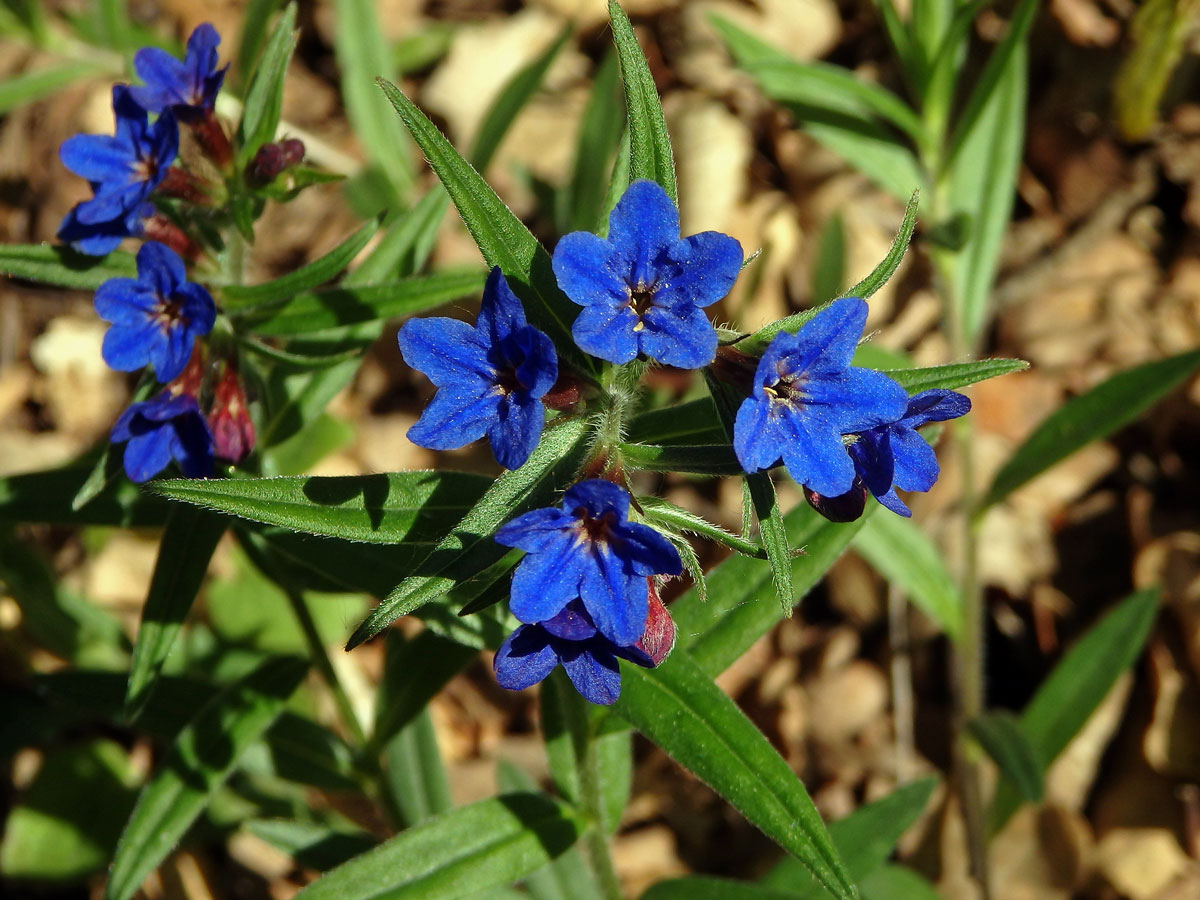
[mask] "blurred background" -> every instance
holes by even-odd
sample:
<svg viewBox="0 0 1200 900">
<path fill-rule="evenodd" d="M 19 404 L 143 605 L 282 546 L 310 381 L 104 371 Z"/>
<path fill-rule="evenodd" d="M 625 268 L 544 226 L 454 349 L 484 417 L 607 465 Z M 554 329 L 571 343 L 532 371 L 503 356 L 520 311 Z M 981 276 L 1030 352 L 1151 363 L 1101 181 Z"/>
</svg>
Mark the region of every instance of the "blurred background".
<svg viewBox="0 0 1200 900">
<path fill-rule="evenodd" d="M 1109 440 L 1087 446 L 988 511 L 980 533 L 980 576 L 986 596 L 988 704 L 1019 711 L 1070 643 L 1131 589 L 1161 584 L 1162 610 L 1144 655 L 1116 684 L 1046 777 L 1046 803 L 1022 808 L 993 843 L 997 898 L 1200 899 L 1200 385 L 1194 379 Z M 1200 345 L 1200 114 L 1195 3 L 1167 4 L 1181 36 L 1156 118 L 1132 123 L 1113 106 L 1131 49 L 1131 0 L 1049 0 L 1031 28 L 1026 130 L 1014 196 L 980 355 L 1023 357 L 1032 368 L 969 388 L 977 437 L 974 479 L 982 486 L 1045 415 L 1116 371 Z M 903 204 L 800 129 L 733 61 L 709 20 L 713 12 L 799 60 L 826 60 L 901 90 L 877 10 L 855 0 L 626 0 L 663 100 L 678 165 L 683 233 L 721 229 L 763 253 L 715 315 L 745 331 L 817 302 L 865 276 L 885 255 L 903 216 Z M 888 585 L 851 551 L 798 610 L 718 679 L 801 775 L 826 819 L 837 819 L 909 779 L 951 769 L 947 638 L 917 611 L 889 615 Z M 574 23 L 537 94 L 519 114 L 485 174 L 509 205 L 550 241 L 559 224 L 546 187 L 568 181 L 584 106 L 612 43 L 602 0 L 376 0 L 391 73 L 460 148 L 469 146 L 505 79 L 538 57 Z M 103 324 L 86 293 L 0 281 L 0 477 L 67 463 L 103 439 L 128 398 L 130 382 L 100 359 Z M 433 182 L 410 141 L 398 130 L 394 160 L 368 158 L 352 127 L 340 43 L 347 3 L 300 2 L 300 45 L 287 79 L 282 117 L 315 164 L 350 177 L 270 208 L 251 254 L 251 279 L 272 278 L 326 252 L 394 196 L 388 166 L 412 173 L 414 197 Z M 75 61 L 81 69 L 35 101 L 14 103 L 0 86 L 0 232 L 5 243 L 52 241 L 59 221 L 89 190 L 58 163 L 57 146 L 71 134 L 111 129 L 110 90 L 123 65 L 120 50 L 58 31 L 39 47 L 6 27 L 0 46 L 0 80 Z M 750 879 L 777 861 L 780 852 L 722 801 L 649 744 L 637 742 L 634 795 L 615 843 L 616 865 L 630 897 L 660 878 L 696 871 Z M 334 402 L 313 474 L 355 474 L 439 465 L 493 470 L 485 450 L 436 455 L 405 440 L 431 388 L 402 364 L 390 327 Z M 534 699 L 498 690 L 483 655 L 435 699 L 431 712 L 456 802 L 494 794 L 497 759 L 545 774 Z M 5 896 L 95 897 L 117 830 L 60 834 L 53 855 L 15 840 L 50 802 L 54 767 L 79 768 L 71 754 L 23 750 L 9 758 L 0 874 L 11 880 Z M 135 629 L 157 549 L 155 533 L 21 526 L 18 537 L 39 547 L 66 588 Z M 146 888 L 150 897 L 288 899 L 307 880 L 289 858 L 248 834 L 189 843 Z M 872 346 L 924 366 L 956 360 L 942 321 L 924 223 L 896 276 L 871 299 Z M 229 544 L 219 550 L 197 612 L 204 627 L 252 647 L 280 651 L 302 647 L 294 626 L 277 626 L 286 602 Z M 900 845 L 901 859 L 932 879 L 946 898 L 972 897 L 961 817 L 954 804 L 935 803 Z M 236 0 L 129 0 L 128 16 L 146 31 L 177 42 L 206 20 L 223 34 L 222 61 L 233 58 L 247 5 Z M 118 830 L 150 761 L 148 745 L 117 735 L 89 735 L 122 744 L 109 770 L 85 772 Z M 62 664 L 31 632 L 15 601 L 0 591 L 0 665 L 8 678 Z M 962 491 L 962 470 L 943 441 L 941 481 L 932 493 L 911 498 L 918 522 L 953 554 L 956 530 L 946 525 Z M 741 519 L 738 485 L 665 477 L 655 485 L 685 506 L 736 529 Z M 355 701 L 370 709 L 382 659 L 378 642 L 335 657 Z M 318 623 L 330 645 L 338 645 L 371 603 L 367 597 L 330 596 Z M 455 216 L 446 217 L 432 263 L 477 262 L 478 251 Z M 1012 10 L 1003 3 L 977 17 L 973 47 L 997 41 Z M 97 15 L 87 3 L 35 0 L 53 23 Z M 661 398 L 681 396 L 689 384 L 676 372 L 653 376 Z M 339 805 L 337 792 L 310 791 L 312 804 Z M 236 86 L 246 75 L 235 61 L 228 78 Z"/>
</svg>

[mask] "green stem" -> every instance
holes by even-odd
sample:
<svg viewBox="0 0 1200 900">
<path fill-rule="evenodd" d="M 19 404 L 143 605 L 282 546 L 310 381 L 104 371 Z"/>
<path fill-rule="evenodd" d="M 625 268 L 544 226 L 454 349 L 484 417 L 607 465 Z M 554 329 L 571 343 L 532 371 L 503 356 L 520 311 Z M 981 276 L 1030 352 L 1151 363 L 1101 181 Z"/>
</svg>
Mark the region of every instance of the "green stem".
<svg viewBox="0 0 1200 900">
<path fill-rule="evenodd" d="M 604 826 L 603 801 L 595 749 L 595 742 L 589 730 L 579 764 L 581 804 L 591 820 L 586 839 L 590 863 L 606 900 L 624 900 L 613 862 L 607 834 Z"/>
</svg>

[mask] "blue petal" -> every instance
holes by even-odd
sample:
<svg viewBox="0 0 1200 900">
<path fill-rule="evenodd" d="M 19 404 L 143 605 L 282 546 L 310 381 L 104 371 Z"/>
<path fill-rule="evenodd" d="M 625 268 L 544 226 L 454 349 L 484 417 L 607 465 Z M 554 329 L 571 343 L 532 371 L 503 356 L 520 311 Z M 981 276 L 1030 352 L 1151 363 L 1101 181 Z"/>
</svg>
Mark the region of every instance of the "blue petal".
<svg viewBox="0 0 1200 900">
<path fill-rule="evenodd" d="M 638 355 L 638 337 L 634 329 L 639 319 L 629 306 L 616 307 L 604 305 L 593 305 L 585 308 L 576 319 L 572 326 L 572 335 L 578 346 L 587 353 L 600 359 L 619 364 L 629 363 Z"/>
<path fill-rule="evenodd" d="M 512 332 L 526 325 L 526 320 L 521 303 L 509 287 L 499 267 L 493 267 L 486 281 L 476 326 L 483 342 L 491 346 L 497 346 Z"/>
<path fill-rule="evenodd" d="M 173 299 L 182 300 L 181 309 L 182 315 L 186 318 L 188 330 L 195 335 L 204 335 L 210 333 L 215 322 L 216 312 L 215 304 L 209 292 L 201 285 L 191 282 L 185 282 L 175 289 Z"/>
<path fill-rule="evenodd" d="M 104 223 L 85 224 L 78 220 L 78 212 L 80 204 L 73 208 L 64 218 L 57 232 L 57 237 L 71 246 L 77 252 L 92 256 L 104 256 L 116 249 L 124 238 L 133 235 L 133 231 L 126 225 L 125 217 L 119 217 Z"/>
<path fill-rule="evenodd" d="M 778 418 L 782 442 L 781 449 L 784 463 L 793 480 L 822 495 L 831 497 L 840 496 L 851 489 L 855 476 L 855 468 L 838 432 L 829 428 L 816 417 L 803 415 L 795 410 L 787 410 Z"/>
<path fill-rule="evenodd" d="M 531 326 L 525 326 L 507 337 L 502 350 L 515 367 L 516 377 L 519 383 L 525 386 L 527 393 L 534 398 L 541 398 L 554 386 L 558 376 L 558 366 L 557 355 L 552 341 L 546 334 Z"/>
<path fill-rule="evenodd" d="M 779 461 L 782 451 L 778 417 L 771 415 L 772 401 L 765 398 L 750 397 L 743 401 L 735 417 L 733 446 L 739 462 L 744 470 L 751 473 L 771 467 Z"/>
<path fill-rule="evenodd" d="M 908 395 L 901 386 L 883 373 L 857 367 L 852 367 L 840 372 L 811 377 L 803 385 L 803 407 L 820 410 L 823 418 L 840 433 L 860 432 L 896 422 L 903 415 L 908 403 Z"/>
<path fill-rule="evenodd" d="M 166 299 L 174 293 L 178 286 L 186 281 L 186 272 L 182 259 L 172 250 L 165 245 L 155 241 L 148 241 L 138 250 L 137 259 L 138 280 L 151 286 L 161 298 Z"/>
<path fill-rule="evenodd" d="M 147 85 L 143 88 L 135 87 L 131 89 L 132 97 L 149 112 L 162 113 L 168 106 L 186 101 L 187 86 L 190 80 L 186 65 L 164 50 L 156 47 L 146 47 L 139 50 L 134 56 L 134 67 L 137 74 Z"/>
<path fill-rule="evenodd" d="M 518 628 L 504 641 L 494 658 L 494 668 L 498 685 L 509 690 L 523 690 L 545 679 L 559 662 L 558 655 L 551 643 L 548 635 L 541 627 L 525 625 Z"/>
<path fill-rule="evenodd" d="M 137 202 L 136 197 L 132 200 L 122 191 L 99 193 L 89 200 L 78 204 L 74 209 L 74 215 L 79 224 L 86 227 L 106 227 L 105 224 L 119 219 L 123 219 L 129 207 L 129 202 Z"/>
<path fill-rule="evenodd" d="M 157 380 L 163 383 L 169 382 L 182 373 L 187 364 L 192 352 L 194 341 L 194 335 L 178 323 L 172 323 L 166 330 L 165 334 L 159 328 L 159 339 L 150 346 L 150 360 L 153 364 Z"/>
<path fill-rule="evenodd" d="M 445 450 L 461 448 L 485 435 L 497 417 L 497 411 L 501 398 L 495 392 L 486 392 L 479 385 L 465 384 L 460 386 L 440 388 L 417 422 L 407 432 L 408 439 L 416 445 L 436 450 Z"/>
<path fill-rule="evenodd" d="M 892 489 L 885 494 L 877 497 L 877 499 L 884 507 L 897 514 L 905 517 L 910 518 L 912 514 L 908 506 L 899 498 L 894 489 Z"/>
<path fill-rule="evenodd" d="M 142 403 L 135 403 L 123 411 L 114 424 L 110 432 L 110 442 L 117 443 L 129 440 L 134 434 L 133 429 L 135 421 L 139 415 Z"/>
<path fill-rule="evenodd" d="M 202 23 L 196 27 L 188 38 L 185 57 L 185 64 L 191 77 L 197 81 L 209 75 L 215 70 L 218 60 L 217 48 L 220 44 L 221 38 L 215 27 L 209 23 Z"/>
<path fill-rule="evenodd" d="M 610 512 L 614 514 L 619 522 L 627 519 L 630 502 L 629 493 L 622 487 L 604 479 L 589 479 L 572 485 L 564 494 L 561 507 L 566 511 L 572 513 L 581 508 L 589 517 L 598 519 Z"/>
<path fill-rule="evenodd" d="M 888 428 L 880 428 L 861 433 L 853 444 L 849 445 L 848 450 L 854 462 L 857 473 L 872 494 L 879 496 L 890 490 L 893 482 L 894 462 Z"/>
<path fill-rule="evenodd" d="M 614 548 L 621 558 L 627 561 L 634 572 L 642 576 L 657 575 L 677 575 L 682 573 L 682 563 L 676 547 L 654 528 L 640 523 L 626 522 L 613 527 Z"/>
<path fill-rule="evenodd" d="M 757 365 L 753 381 L 752 399 L 765 401 L 769 398 L 761 389 L 765 387 L 772 387 L 784 377 L 794 374 L 798 371 L 797 367 L 799 338 L 786 332 L 780 332 L 771 341 Z"/>
<path fill-rule="evenodd" d="M 187 413 L 193 413 L 199 411 L 196 399 L 189 394 L 169 395 L 161 393 L 152 400 L 142 404 L 141 416 L 149 422 L 165 422 Z"/>
<path fill-rule="evenodd" d="M 552 266 L 559 288 L 574 302 L 582 306 L 627 306 L 630 299 L 628 278 L 629 274 L 610 243 L 590 232 L 573 232 L 560 239 L 553 253 Z"/>
<path fill-rule="evenodd" d="M 740 243 L 730 236 L 714 231 L 709 231 L 683 238 L 670 247 L 667 256 L 677 269 L 677 274 L 667 283 L 660 282 L 655 294 L 655 302 L 669 305 L 685 302 L 698 307 L 706 307 L 722 299 L 730 292 L 740 273 L 743 260 L 743 253 Z"/>
<path fill-rule="evenodd" d="M 115 116 L 115 136 L 118 141 L 128 146 L 131 151 L 146 139 L 148 131 L 148 119 L 145 109 L 138 104 L 129 85 L 115 84 L 112 90 L 112 104 Z"/>
<path fill-rule="evenodd" d="M 597 634 L 597 630 L 581 601 L 574 599 L 555 616 L 540 623 L 543 628 L 554 637 L 564 640 L 575 641 L 589 640 Z"/>
<path fill-rule="evenodd" d="M 162 471 L 171 462 L 174 436 L 172 429 L 168 426 L 160 426 L 133 436 L 129 440 L 125 448 L 123 463 L 127 475 L 134 483 L 142 483 Z"/>
<path fill-rule="evenodd" d="M 642 353 L 664 364 L 686 369 L 700 368 L 712 362 L 715 357 L 718 340 L 716 331 L 703 312 L 695 306 L 683 304 L 670 308 L 664 308 L 654 304 L 643 317 L 644 329 L 637 334 L 640 349 Z"/>
<path fill-rule="evenodd" d="M 65 167 L 73 173 L 94 182 L 127 184 L 131 179 L 133 160 L 131 148 L 119 142 L 112 136 L 80 134 L 67 139 L 59 148 L 59 157 Z"/>
<path fill-rule="evenodd" d="M 584 567 L 580 590 L 580 595 L 598 630 L 617 645 L 626 646 L 636 643 L 644 631 L 648 610 L 648 589 L 645 578 L 633 572 L 631 567 L 606 543 L 594 543 L 590 563 Z"/>
<path fill-rule="evenodd" d="M 102 344 L 102 356 L 106 364 L 114 370 L 127 372 L 139 370 L 149 363 L 155 344 L 161 340 L 161 332 L 153 322 L 146 320 L 140 327 L 136 326 L 114 325 L 105 333 Z"/>
<path fill-rule="evenodd" d="M 838 373 L 849 367 L 866 321 L 868 310 L 867 304 L 859 298 L 844 298 L 835 301 L 805 324 L 798 333 L 796 348 L 791 364 L 791 371 L 816 376 Z"/>
<path fill-rule="evenodd" d="M 398 335 L 399 347 L 406 364 L 423 373 L 438 387 L 449 387 L 459 384 L 466 378 L 485 381 L 494 384 L 496 371 L 487 358 L 487 350 L 476 330 L 466 323 L 453 319 L 440 317 L 408 320 L 401 328 Z"/>
<path fill-rule="evenodd" d="M 186 477 L 192 478 L 205 477 L 213 473 L 213 439 L 208 424 L 199 412 L 195 411 L 181 416 L 174 420 L 172 454 L 179 464 L 182 472 Z"/>
<path fill-rule="evenodd" d="M 563 543 L 574 543 L 578 519 L 570 513 L 556 508 L 542 508 L 525 513 L 510 521 L 497 530 L 494 539 L 502 545 L 522 549 L 528 552 L 549 551 Z"/>
<path fill-rule="evenodd" d="M 651 287 L 657 282 L 660 267 L 664 264 L 667 252 L 679 239 L 679 217 L 678 210 L 663 188 L 653 181 L 643 180 L 633 181 L 611 213 L 608 241 L 614 248 L 628 285 Z"/>
<path fill-rule="evenodd" d="M 507 469 L 515 469 L 524 464 L 538 444 L 544 423 L 545 415 L 543 405 L 523 391 L 515 391 L 502 399 L 498 406 L 498 419 L 487 431 L 493 453 L 497 461 Z"/>
<path fill-rule="evenodd" d="M 904 490 L 917 491 L 929 491 L 936 482 L 939 474 L 939 465 L 934 451 L 921 435 L 908 428 L 893 428 L 890 437 L 895 463 L 894 484 Z"/>
<path fill-rule="evenodd" d="M 157 297 L 141 283 L 131 278 L 113 278 L 101 283 L 94 296 L 94 306 L 98 315 L 106 321 L 114 323 L 131 324 L 143 322 L 154 313 L 157 306 Z"/>
<path fill-rule="evenodd" d="M 584 552 L 575 541 L 558 541 L 552 547 L 542 551 L 529 553 L 523 558 L 514 575 L 510 593 L 510 610 L 519 620 L 529 623 L 540 622 L 554 617 L 573 599 L 579 595 L 581 577 L 587 562 Z"/>
<path fill-rule="evenodd" d="M 577 691 L 588 701 L 597 705 L 611 705 L 619 698 L 621 677 L 617 662 L 611 651 L 606 649 L 598 640 L 585 643 L 561 645 L 561 662 L 566 673 Z"/>
<path fill-rule="evenodd" d="M 899 423 L 910 428 L 916 428 L 929 422 L 945 421 L 963 416 L 971 410 L 971 401 L 964 395 L 947 389 L 930 389 L 910 397 L 905 413 Z"/>
</svg>

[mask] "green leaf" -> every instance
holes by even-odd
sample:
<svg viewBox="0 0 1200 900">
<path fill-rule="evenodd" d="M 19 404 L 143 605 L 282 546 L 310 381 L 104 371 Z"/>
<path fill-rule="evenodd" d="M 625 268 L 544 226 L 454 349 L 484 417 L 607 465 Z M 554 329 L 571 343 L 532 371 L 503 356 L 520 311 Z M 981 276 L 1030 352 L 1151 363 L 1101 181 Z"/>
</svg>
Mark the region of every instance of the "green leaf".
<svg viewBox="0 0 1200 900">
<path fill-rule="evenodd" d="M 657 89 L 644 54 L 627 16 L 615 0 L 609 0 L 609 11 L 625 94 L 630 142 L 630 180 L 647 179 L 657 182 L 666 192 L 674 204 L 678 204 L 677 186 L 672 146 L 665 122 Z"/>
<path fill-rule="evenodd" d="M 668 407 L 645 410 L 634 417 L 628 426 L 627 439 L 632 442 L 655 444 L 714 444 L 727 442 L 727 435 L 710 397 L 705 397 Z"/>
<path fill-rule="evenodd" d="M 476 133 L 469 156 L 472 165 L 480 172 L 486 171 L 511 124 L 541 85 L 551 65 L 571 35 L 572 26 L 569 22 L 560 31 L 557 37 L 541 54 L 519 70 L 510 78 L 488 110 Z"/>
<path fill-rule="evenodd" d="M 810 295 L 814 300 L 822 301 L 838 297 L 844 284 L 846 255 L 846 235 L 843 217 L 836 211 L 827 221 L 821 231 L 817 253 L 811 277 Z"/>
<path fill-rule="evenodd" d="M 342 243 L 325 255 L 277 279 L 261 284 L 249 286 L 231 285 L 222 288 L 223 307 L 243 314 L 258 307 L 291 300 L 300 294 L 331 280 L 351 262 L 373 237 L 379 225 L 378 220 L 371 220 Z"/>
<path fill-rule="evenodd" d="M 1123 136 L 1130 141 L 1141 141 L 1149 135 L 1158 117 L 1158 109 L 1171 75 L 1181 61 L 1196 19 L 1197 7 L 1193 0 L 1149 0 L 1139 6 L 1130 23 L 1131 47 L 1116 75 L 1114 87 L 1114 104 L 1118 125 Z"/>
<path fill-rule="evenodd" d="M 963 614 L 961 596 L 954 580 L 946 568 L 942 553 L 914 522 L 886 511 L 870 518 L 855 538 L 854 547 L 889 583 L 899 588 L 955 642 L 961 635 Z"/>
<path fill-rule="evenodd" d="M 1147 589 L 1129 596 L 1101 618 L 1061 659 L 1021 714 L 1020 726 L 1032 746 L 1041 769 L 1045 771 L 1081 729 L 1121 674 L 1138 658 L 1157 615 L 1158 607 L 1157 589 Z M 989 824 L 993 831 L 999 830 L 1019 805 L 1016 793 L 1003 782 L 999 786 L 989 814 Z"/>
<path fill-rule="evenodd" d="M 454 203 L 489 267 L 499 266 L 514 290 L 522 297 L 530 323 L 547 333 L 561 353 L 575 346 L 569 328 L 579 310 L 559 290 L 551 268 L 549 255 L 536 239 L 446 138 L 401 91 L 389 82 L 379 81 L 380 86 L 421 149 Z M 595 362 L 575 352 L 574 357 L 582 371 L 594 371 Z"/>
<path fill-rule="evenodd" d="M 1032 744 L 1022 729 L 1017 717 L 1006 711 L 992 711 L 973 718 L 967 724 L 967 731 L 997 765 L 1001 774 L 1019 793 L 1026 802 L 1041 803 L 1044 789 L 1042 769 Z"/>
<path fill-rule="evenodd" d="M 336 868 L 297 894 L 303 900 L 415 900 L 435 897 L 439 900 L 456 900 L 489 888 L 505 885 L 537 869 L 569 848 L 576 840 L 582 827 L 570 809 L 542 795 L 514 792 L 450 811 L 397 835 L 376 848 Z"/>
<path fill-rule="evenodd" d="M 335 0 L 334 51 L 340 73 L 341 90 L 350 123 L 372 162 L 383 173 L 391 190 L 393 203 L 404 203 L 415 181 L 410 161 L 411 151 L 403 129 L 388 111 L 387 105 L 374 86 L 375 78 L 395 78 L 395 70 L 385 30 L 379 18 L 374 0 Z"/>
<path fill-rule="evenodd" d="M 478 651 L 425 630 L 409 640 L 403 640 L 394 632 L 388 635 L 385 669 L 377 697 L 375 720 L 371 741 L 374 746 L 382 745 L 410 723 L 447 682 L 478 656 Z M 421 678 L 414 678 L 413 673 L 420 673 Z"/>
<path fill-rule="evenodd" d="M 654 523 L 676 533 L 685 532 L 700 535 L 717 542 L 739 553 L 761 559 L 766 559 L 764 548 L 755 542 L 731 533 L 717 525 L 706 520 L 700 516 L 659 497 L 649 495 L 638 497 L 638 502 L 647 521 Z"/>
<path fill-rule="evenodd" d="M 648 670 L 622 664 L 622 693 L 613 709 L 642 733 L 727 800 L 766 835 L 802 862 L 832 896 L 849 900 L 855 897 L 854 887 L 802 782 L 756 727 L 687 653 L 677 649 L 660 667 Z"/>
<path fill-rule="evenodd" d="M 423 276 L 415 276 L 395 283 L 357 287 L 336 287 L 312 293 L 298 293 L 287 303 L 271 309 L 250 313 L 249 329 L 259 334 L 275 336 L 294 336 L 368 322 L 382 322 L 394 317 L 423 312 L 462 297 L 480 293 L 487 274 L 474 269 L 445 271 Z"/>
<path fill-rule="evenodd" d="M 105 895 L 106 900 L 129 900 L 152 870 L 158 866 L 206 806 L 212 793 L 225 782 L 242 752 L 270 726 L 307 672 L 307 663 L 291 657 L 277 657 L 262 664 L 243 679 L 216 695 L 179 734 L 165 760 L 141 793 L 116 850 Z"/>
<path fill-rule="evenodd" d="M 570 182 L 559 194 L 558 217 L 560 233 L 592 229 L 606 214 L 605 199 L 610 167 L 622 135 L 623 111 L 618 95 L 618 65 L 615 53 L 609 52 L 596 71 L 579 130 Z"/>
<path fill-rule="evenodd" d="M 1030 364 L 1024 360 L 1000 358 L 922 368 L 887 369 L 884 373 L 902 385 L 911 395 L 932 389 L 956 389 L 991 378 L 1028 369 Z"/>
<path fill-rule="evenodd" d="M 284 474 L 273 450 L 313 425 L 325 414 L 324 410 L 332 399 L 361 367 L 357 358 L 322 369 L 287 373 L 273 371 L 269 405 L 257 438 L 257 445 L 262 453 L 262 471 L 266 476 Z"/>
<path fill-rule="evenodd" d="M 416 716 L 386 743 L 383 755 L 386 767 L 385 783 L 403 825 L 411 827 L 449 810 L 453 807 L 449 781 L 440 753 L 429 707 L 423 707 Z"/>
<path fill-rule="evenodd" d="M 26 245 L 14 244 L 0 246 L 0 274 L 13 278 L 61 287 L 95 291 L 103 282 L 116 277 L 137 277 L 135 257 L 126 251 L 115 251 L 101 258 L 78 253 L 68 247 L 42 244 Z"/>
<path fill-rule="evenodd" d="M 981 510 L 1004 499 L 1013 491 L 1092 441 L 1106 437 L 1135 419 L 1169 393 L 1200 367 L 1200 349 L 1143 364 L 1116 374 L 1085 393 L 1070 400 L 1043 420 L 996 475 L 981 505 Z"/>
<path fill-rule="evenodd" d="M 641 895 L 640 900 L 800 900 L 804 895 L 792 891 L 766 887 L 758 884 L 711 876 L 694 875 L 657 882 Z"/>
<path fill-rule="evenodd" d="M 251 160 L 262 145 L 273 140 L 280 119 L 285 73 L 297 43 L 296 18 L 296 6 L 289 2 L 271 34 L 249 82 L 236 138 L 236 165 L 239 171 Z"/>
<path fill-rule="evenodd" d="M 328 729 L 305 717 L 285 711 L 273 723 L 262 740 L 251 745 L 242 758 L 240 767 L 249 772 L 261 771 L 274 777 L 331 791 L 360 791 L 360 783 L 355 771 L 354 752 L 342 739 Z"/>
<path fill-rule="evenodd" d="M 233 57 L 233 68 L 239 90 L 246 85 L 266 38 L 267 27 L 270 17 L 279 4 L 279 0 L 249 0 L 243 15 L 237 53 Z"/>
<path fill-rule="evenodd" d="M 587 449 L 588 423 L 579 419 L 568 419 L 546 430 L 530 459 L 520 469 L 508 471 L 497 478 L 478 503 L 417 567 L 416 572 L 403 580 L 359 627 L 348 641 L 347 649 L 351 649 L 379 632 L 396 619 L 444 595 L 457 584 L 487 568 L 506 554 L 509 550 L 490 539 L 506 520 L 548 501 L 553 492 L 574 475 Z"/>
<path fill-rule="evenodd" d="M 447 533 L 479 499 L 494 479 L 479 474 L 426 470 L 358 476 L 288 476 L 271 478 L 203 480 L 179 478 L 151 482 L 147 487 L 162 496 L 254 521 L 302 532 L 374 543 L 395 544 L 404 540 L 431 541 Z"/>
<path fill-rule="evenodd" d="M 367 851 L 378 845 L 378 840 L 368 832 L 359 830 L 353 831 L 337 829 L 316 823 L 281 819 L 254 819 L 245 823 L 245 827 L 250 833 L 292 857 L 299 865 L 322 873 Z"/>
<path fill-rule="evenodd" d="M 665 446 L 620 442 L 617 447 L 624 463 L 633 469 L 703 475 L 740 475 L 743 470 L 734 453 L 732 446 L 727 443 Z"/>
<path fill-rule="evenodd" d="M 0 114 L 5 114 L 17 107 L 49 96 L 87 76 L 105 71 L 106 67 L 96 61 L 82 60 L 73 60 L 6 77 L 0 85 Z"/>
<path fill-rule="evenodd" d="M 927 879 L 911 869 L 896 865 L 886 865 L 874 871 L 859 883 L 862 900 L 942 900 L 940 893 Z"/>
<path fill-rule="evenodd" d="M 229 522 L 224 518 L 202 510 L 180 506 L 170 512 L 160 546 L 133 653 L 126 697 L 126 716 L 136 717 L 147 699 L 197 594 L 216 546 Z"/>
<path fill-rule="evenodd" d="M 93 469 L 89 468 L 67 468 L 0 478 L 0 522 L 39 522 L 76 525 L 109 525 L 129 527 L 156 527 L 165 524 L 169 505 L 157 497 L 148 496 L 126 479 L 118 479 L 78 510 L 72 508 L 72 501 Z"/>
</svg>

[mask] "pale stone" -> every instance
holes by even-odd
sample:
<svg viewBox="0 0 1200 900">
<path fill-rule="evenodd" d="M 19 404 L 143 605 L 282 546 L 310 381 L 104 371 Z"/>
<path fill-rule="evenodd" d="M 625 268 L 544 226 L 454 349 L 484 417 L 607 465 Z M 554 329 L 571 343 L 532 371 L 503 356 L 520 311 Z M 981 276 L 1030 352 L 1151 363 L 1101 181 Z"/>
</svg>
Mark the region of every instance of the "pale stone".
<svg viewBox="0 0 1200 900">
<path fill-rule="evenodd" d="M 1120 828 L 1109 832 L 1101 839 L 1097 848 L 1098 868 L 1108 883 L 1130 900 L 1150 900 L 1166 888 L 1178 876 L 1186 872 L 1190 865 L 1188 858 L 1172 832 L 1165 828 Z"/>
</svg>

